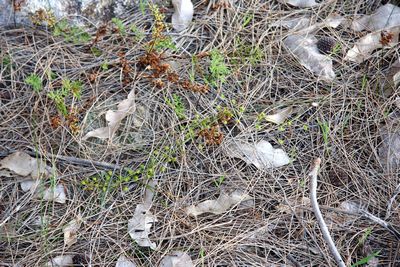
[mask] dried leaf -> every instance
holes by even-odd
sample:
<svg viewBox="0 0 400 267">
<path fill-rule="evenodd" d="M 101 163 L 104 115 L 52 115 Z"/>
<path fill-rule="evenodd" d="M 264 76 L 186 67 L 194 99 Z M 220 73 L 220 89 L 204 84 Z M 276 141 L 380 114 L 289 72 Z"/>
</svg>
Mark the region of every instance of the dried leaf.
<svg viewBox="0 0 400 267">
<path fill-rule="evenodd" d="M 264 118 L 268 121 L 279 125 L 280 124 L 281 124 L 292 114 L 293 110 L 293 108 L 292 107 L 288 107 L 286 108 L 285 108 L 272 115 L 268 115 Z"/>
<path fill-rule="evenodd" d="M 389 127 L 392 129 L 385 129 L 387 128 L 381 130 L 381 134 L 382 142 L 378 149 L 379 160 L 384 167 L 388 169 L 395 169 L 400 168 L 400 125 L 395 126 L 393 127 Z"/>
<path fill-rule="evenodd" d="M 157 221 L 154 215 L 151 214 L 149 210 L 145 208 L 144 204 L 137 204 L 133 217 L 129 220 L 128 225 L 128 231 L 130 236 L 136 241 L 139 246 L 145 247 L 149 247 L 152 249 L 156 249 L 156 244 L 150 241 L 148 237 L 150 230 L 153 224 Z"/>
<path fill-rule="evenodd" d="M 317 5 L 319 4 L 314 1 L 316 0 L 278 0 L 279 2 L 284 4 L 288 4 L 292 6 L 304 8 L 302 7 L 312 7 Z"/>
<path fill-rule="evenodd" d="M 293 198 L 288 200 L 288 203 L 284 202 L 285 203 L 281 203 L 275 208 L 279 211 L 283 213 L 288 213 L 288 214 L 292 213 L 292 209 L 293 210 L 296 212 L 301 211 L 303 207 L 309 207 L 311 202 L 310 203 L 310 199 L 306 197 L 302 197 L 300 198 Z"/>
<path fill-rule="evenodd" d="M 400 83 L 400 71 L 396 73 L 393 77 L 393 81 L 395 86 L 399 85 Z"/>
<path fill-rule="evenodd" d="M 284 44 L 288 47 L 289 51 L 293 53 L 299 60 L 300 64 L 321 78 L 329 81 L 335 79 L 335 74 L 333 70 L 332 63 L 332 59 L 328 56 L 320 53 L 317 47 L 317 39 L 312 35 L 290 35 L 284 40 Z"/>
<path fill-rule="evenodd" d="M 162 260 L 159 266 L 160 267 L 193 267 L 194 265 L 189 255 L 184 252 L 179 251 L 175 251 L 170 255 L 165 256 Z"/>
<path fill-rule="evenodd" d="M 397 26 L 400 26 L 400 8 L 394 5 L 388 3 L 380 7 L 376 10 L 374 14 L 363 17 L 357 20 L 353 21 L 351 28 L 356 31 L 368 30 L 369 31 L 377 31 Z"/>
<path fill-rule="evenodd" d="M 185 30 L 189 25 L 192 20 L 194 11 L 193 6 L 191 0 L 172 0 L 172 3 L 174 7 L 175 11 L 172 16 L 172 25 L 175 30 L 179 32 Z"/>
<path fill-rule="evenodd" d="M 48 188 L 44 191 L 43 196 L 43 200 L 54 201 L 62 204 L 66 203 L 66 192 L 64 186 L 60 184 L 58 184 L 54 189 L 52 188 Z"/>
<path fill-rule="evenodd" d="M 77 218 L 69 222 L 63 230 L 64 236 L 64 244 L 67 246 L 69 246 L 76 243 L 77 241 L 77 233 L 80 227 L 82 221 L 82 217 L 79 215 L 78 214 Z"/>
<path fill-rule="evenodd" d="M 353 61 L 354 62 L 361 63 L 370 57 L 372 52 L 377 49 L 385 47 L 393 47 L 399 42 L 400 26 L 389 28 L 386 30 L 388 35 L 389 34 L 393 37 L 390 39 L 388 39 L 382 42 L 382 32 L 378 31 L 368 34 L 357 41 L 353 48 L 348 51 L 346 55 L 345 60 Z"/>
<path fill-rule="evenodd" d="M 108 126 L 96 129 L 87 133 L 83 138 L 83 141 L 91 137 L 94 137 L 102 139 L 112 138 L 117 130 L 122 120 L 131 113 L 135 110 L 134 91 L 133 89 L 129 94 L 127 98 L 119 103 L 117 111 L 109 110 L 106 113 L 106 119 L 108 122 Z"/>
<path fill-rule="evenodd" d="M 231 142 L 228 146 L 228 156 L 242 159 L 249 164 L 253 164 L 259 169 L 265 169 L 281 167 L 290 163 L 290 159 L 286 153 L 281 149 L 277 149 L 273 148 L 269 142 L 263 140 L 256 143 L 249 143 L 238 141 L 240 142 Z"/>
<path fill-rule="evenodd" d="M 7 169 L 17 174 L 22 176 L 26 176 L 30 175 L 32 178 L 36 179 L 40 177 L 49 177 L 51 173 L 51 168 L 47 166 L 44 162 L 39 159 L 36 159 L 23 152 L 18 151 L 8 156 L 0 161 L 0 169 Z"/>
<path fill-rule="evenodd" d="M 207 200 L 202 202 L 197 205 L 191 205 L 185 209 L 186 213 L 191 216 L 197 216 L 206 213 L 220 214 L 225 212 L 233 206 L 239 204 L 240 202 L 252 199 L 249 195 L 238 190 L 237 190 L 229 194 L 221 193 L 217 200 Z"/>
<path fill-rule="evenodd" d="M 35 197 L 43 197 L 43 200 L 54 201 L 62 204 L 66 203 L 66 194 L 65 189 L 63 185 L 59 184 L 54 188 L 47 188 L 43 190 L 45 191 L 40 191 L 40 180 L 25 180 L 20 183 L 21 189 L 25 192 L 29 192 L 34 193 Z"/>
<path fill-rule="evenodd" d="M 21 189 L 25 192 L 31 191 L 32 193 L 36 191 L 38 186 L 39 186 L 40 182 L 40 180 L 25 180 L 21 182 L 20 183 Z"/>
<path fill-rule="evenodd" d="M 310 19 L 308 18 L 301 17 L 302 18 L 283 19 L 285 20 L 280 19 L 274 23 L 271 24 L 272 27 L 283 27 L 289 29 L 296 30 L 303 29 L 309 26 L 310 26 Z"/>
<path fill-rule="evenodd" d="M 131 261 L 126 257 L 122 255 L 118 258 L 116 265 L 116 267 L 136 267 L 137 265 L 135 263 Z"/>
<path fill-rule="evenodd" d="M 49 267 L 68 267 L 73 266 L 73 256 L 71 255 L 66 255 L 62 256 L 58 256 L 52 259 L 48 262 L 46 266 Z"/>
</svg>

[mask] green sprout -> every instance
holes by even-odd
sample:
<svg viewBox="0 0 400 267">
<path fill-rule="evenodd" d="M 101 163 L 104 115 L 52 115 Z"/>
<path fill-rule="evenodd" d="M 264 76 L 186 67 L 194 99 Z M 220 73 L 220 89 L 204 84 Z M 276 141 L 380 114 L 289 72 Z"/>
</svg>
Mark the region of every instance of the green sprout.
<svg viewBox="0 0 400 267">
<path fill-rule="evenodd" d="M 221 53 L 217 50 L 215 49 L 211 51 L 211 62 L 209 67 L 210 75 L 208 81 L 211 85 L 216 86 L 220 83 L 224 83 L 225 82 L 227 77 L 231 72 L 227 65 L 225 63 L 225 59 L 222 53 Z"/>
<path fill-rule="evenodd" d="M 123 36 L 126 35 L 126 29 L 125 25 L 124 25 L 122 20 L 118 18 L 112 18 L 111 20 L 114 25 L 115 25 L 118 32 L 119 33 Z"/>
<path fill-rule="evenodd" d="M 38 93 L 43 89 L 42 80 L 38 75 L 32 73 L 25 79 L 25 83 L 31 86 L 34 92 Z"/>
</svg>

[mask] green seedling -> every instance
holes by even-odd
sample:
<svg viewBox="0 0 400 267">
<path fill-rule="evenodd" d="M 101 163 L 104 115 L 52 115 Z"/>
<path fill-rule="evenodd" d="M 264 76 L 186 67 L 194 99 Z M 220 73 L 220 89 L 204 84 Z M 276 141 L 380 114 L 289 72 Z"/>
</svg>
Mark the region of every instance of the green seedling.
<svg viewBox="0 0 400 267">
<path fill-rule="evenodd" d="M 221 176 L 216 180 L 214 180 L 214 183 L 216 187 L 220 187 L 224 181 L 225 180 L 225 176 Z"/>
<path fill-rule="evenodd" d="M 127 35 L 126 34 L 126 28 L 122 20 L 118 18 L 112 18 L 111 20 L 112 22 L 115 26 L 119 34 L 121 34 L 123 36 Z"/>
<path fill-rule="evenodd" d="M 100 67 L 101 67 L 101 69 L 105 71 L 109 69 L 109 64 L 107 62 L 103 62 Z"/>
<path fill-rule="evenodd" d="M 131 32 L 135 35 L 135 39 L 138 43 L 139 42 L 143 40 L 145 36 L 144 32 L 139 29 L 135 24 L 131 24 L 129 28 Z"/>
<path fill-rule="evenodd" d="M 222 53 L 215 49 L 211 51 L 211 62 L 209 67 L 210 75 L 208 79 L 208 81 L 211 85 L 216 86 L 220 83 L 224 83 L 231 72 L 225 62 L 225 59 Z"/>
<path fill-rule="evenodd" d="M 143 16 L 144 14 L 145 16 L 145 11 L 147 4 L 147 0 L 139 0 L 139 8 Z"/>
<path fill-rule="evenodd" d="M 55 91 L 48 92 L 47 95 L 50 99 L 54 101 L 55 104 L 57 109 L 63 116 L 67 116 L 68 114 L 68 112 L 67 107 L 65 103 L 65 99 L 68 94 L 68 92 L 64 89 L 63 88 Z"/>
<path fill-rule="evenodd" d="M 11 57 L 7 54 L 3 56 L 1 62 L 2 62 L 2 66 L 1 66 L 0 70 L 3 69 L 9 69 L 11 66 L 12 62 Z"/>
<path fill-rule="evenodd" d="M 368 238 L 371 234 L 372 232 L 372 228 L 370 227 L 369 226 L 365 232 L 359 240 L 357 246 L 363 245 Z"/>
<path fill-rule="evenodd" d="M 53 31 L 53 35 L 56 36 L 60 36 L 64 38 L 66 42 L 72 42 L 75 44 L 80 44 L 90 42 L 91 38 L 90 34 L 85 31 L 83 27 L 74 26 L 70 25 L 66 19 L 62 19 L 54 25 Z"/>
<path fill-rule="evenodd" d="M 376 251 L 378 252 L 375 252 L 367 256 L 362 259 L 351 265 L 351 267 L 354 267 L 366 264 L 373 258 L 378 256 L 380 253 L 380 251 Z"/>
<path fill-rule="evenodd" d="M 30 74 L 25 80 L 25 83 L 31 86 L 34 92 L 38 93 L 43 89 L 42 80 L 38 75 L 34 74 Z"/>
<path fill-rule="evenodd" d="M 368 84 L 368 80 L 366 75 L 364 75 L 362 79 L 362 83 L 361 90 L 364 91 L 364 90 L 367 86 Z"/>
<path fill-rule="evenodd" d="M 172 109 L 180 120 L 182 120 L 186 119 L 185 110 L 186 110 L 181 97 L 179 95 L 175 94 L 173 94 L 172 97 L 172 99 L 170 99 L 166 97 L 165 100 L 166 104 Z"/>
<path fill-rule="evenodd" d="M 168 49 L 173 50 L 171 51 L 176 51 L 177 49 L 171 37 L 165 37 L 160 39 L 155 42 L 154 47 L 157 51 L 162 51 Z"/>
<path fill-rule="evenodd" d="M 247 13 L 244 17 L 243 19 L 242 26 L 244 28 L 249 25 L 249 23 L 253 20 L 254 16 L 255 15 L 251 13 Z"/>
<path fill-rule="evenodd" d="M 100 57 L 102 54 L 103 53 L 102 50 L 94 46 L 90 48 L 91 53 L 96 57 Z"/>
<path fill-rule="evenodd" d="M 336 43 L 336 44 L 333 48 L 331 54 L 332 55 L 336 55 L 340 52 L 342 48 L 340 43 Z"/>
<path fill-rule="evenodd" d="M 325 121 L 320 121 L 318 118 L 317 120 L 318 124 L 322 132 L 322 135 L 325 145 L 328 145 L 329 141 L 329 136 L 330 130 L 329 123 Z"/>
<path fill-rule="evenodd" d="M 82 87 L 83 86 L 81 81 L 72 81 L 68 79 L 63 79 L 62 82 L 62 86 L 63 90 L 67 92 L 72 94 L 74 98 L 78 99 L 78 101 L 81 97 Z"/>
</svg>

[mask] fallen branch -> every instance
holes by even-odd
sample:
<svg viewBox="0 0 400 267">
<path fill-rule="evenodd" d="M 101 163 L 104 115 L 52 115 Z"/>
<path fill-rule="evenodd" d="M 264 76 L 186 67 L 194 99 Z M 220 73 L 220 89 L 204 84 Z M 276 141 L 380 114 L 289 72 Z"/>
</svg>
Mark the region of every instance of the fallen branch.
<svg viewBox="0 0 400 267">
<path fill-rule="evenodd" d="M 112 164 L 104 162 L 94 161 L 75 157 L 58 155 L 47 153 L 42 153 L 31 147 L 28 147 L 32 150 L 23 151 L 33 157 L 40 156 L 44 157 L 45 158 L 54 158 L 59 160 L 68 162 L 72 164 L 84 166 L 93 166 L 105 169 L 116 170 L 123 169 L 123 167 L 115 164 Z M 7 149 L 6 153 L 2 153 L 2 154 L 7 154 L 5 155 L 16 152 L 18 150 L 11 149 Z"/>
<path fill-rule="evenodd" d="M 333 255 L 336 262 L 339 267 L 346 267 L 346 266 L 339 253 L 334 243 L 324 220 L 317 201 L 317 176 L 320 168 L 321 160 L 322 159 L 318 158 L 314 161 L 314 165 L 309 175 L 311 179 L 310 190 L 310 198 L 312 207 L 317 220 L 324 238 L 330 250 Z"/>
</svg>

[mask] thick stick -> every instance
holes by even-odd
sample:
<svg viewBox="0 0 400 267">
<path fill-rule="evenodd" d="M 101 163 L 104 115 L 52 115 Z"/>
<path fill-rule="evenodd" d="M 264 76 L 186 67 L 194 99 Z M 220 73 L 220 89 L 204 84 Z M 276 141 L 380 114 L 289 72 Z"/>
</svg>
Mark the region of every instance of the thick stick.
<svg viewBox="0 0 400 267">
<path fill-rule="evenodd" d="M 314 165 L 309 175 L 311 179 L 310 190 L 310 197 L 313 210 L 319 225 L 324 238 L 330 250 L 333 255 L 336 262 L 339 267 L 346 267 L 346 266 L 339 253 L 334 243 L 324 220 L 317 201 L 317 177 L 321 162 L 321 158 L 317 158 L 314 162 Z"/>
<path fill-rule="evenodd" d="M 123 169 L 123 167 L 118 165 L 109 163 L 96 161 L 69 156 L 57 155 L 49 153 L 42 153 L 38 151 L 35 148 L 31 147 L 27 147 L 32 151 L 28 150 L 24 151 L 26 153 L 34 157 L 40 155 L 49 159 L 53 158 L 73 164 L 83 166 L 92 166 L 102 168 L 104 169 L 117 170 Z M 5 154 L 5 156 L 8 154 L 16 152 L 17 150 L 8 148 Z"/>
</svg>

